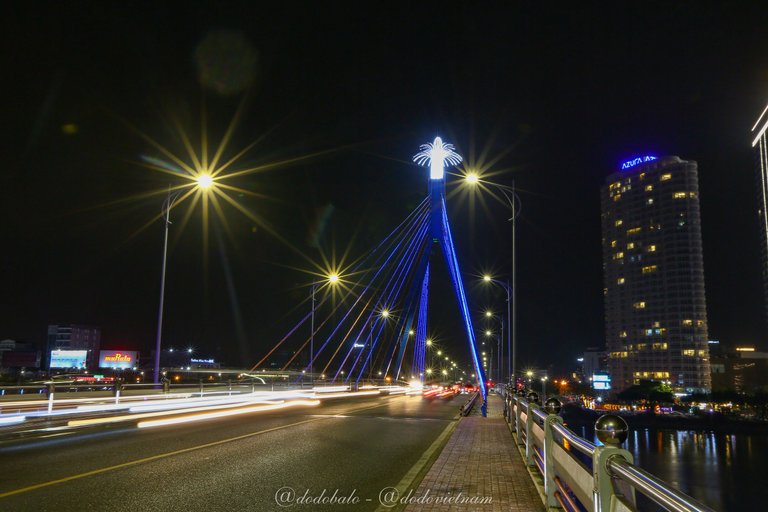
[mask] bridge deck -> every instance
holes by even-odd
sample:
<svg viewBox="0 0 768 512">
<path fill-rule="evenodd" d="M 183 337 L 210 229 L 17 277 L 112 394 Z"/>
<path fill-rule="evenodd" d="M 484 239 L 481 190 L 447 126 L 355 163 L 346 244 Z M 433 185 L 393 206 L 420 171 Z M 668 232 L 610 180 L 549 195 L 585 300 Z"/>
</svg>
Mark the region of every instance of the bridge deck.
<svg viewBox="0 0 768 512">
<path fill-rule="evenodd" d="M 543 503 L 516 447 L 503 417 L 503 400 L 496 395 L 488 395 L 488 418 L 479 416 L 479 406 L 471 416 L 462 419 L 441 453 L 413 495 L 414 497 L 427 495 L 435 499 L 430 502 L 412 503 L 404 510 L 438 512 L 474 510 L 483 511 L 509 511 L 532 512 L 545 510 Z M 455 497 L 454 503 L 436 503 L 438 497 Z M 491 498 L 491 503 L 463 501 L 473 499 Z"/>
</svg>

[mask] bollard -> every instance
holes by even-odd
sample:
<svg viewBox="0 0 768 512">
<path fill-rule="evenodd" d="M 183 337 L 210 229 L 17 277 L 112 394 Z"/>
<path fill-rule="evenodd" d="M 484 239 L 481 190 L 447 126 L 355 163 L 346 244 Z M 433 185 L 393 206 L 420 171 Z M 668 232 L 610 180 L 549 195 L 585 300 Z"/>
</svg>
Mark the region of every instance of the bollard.
<svg viewBox="0 0 768 512">
<path fill-rule="evenodd" d="M 48 414 L 51 414 L 53 407 L 54 398 L 55 390 L 55 384 L 51 382 L 47 384 L 48 400 Z"/>
<path fill-rule="evenodd" d="M 113 396 L 115 396 L 115 404 L 119 404 L 120 394 L 122 387 L 122 382 L 120 378 L 115 376 L 113 386 Z"/>
<path fill-rule="evenodd" d="M 232 394 L 232 383 L 231 379 L 227 381 L 228 383 L 229 396 L 233 395 Z"/>
<path fill-rule="evenodd" d="M 557 398 L 550 398 L 545 402 L 544 409 L 547 414 L 544 424 L 544 483 L 547 508 L 555 508 L 560 506 L 558 501 L 555 496 L 555 492 L 557 488 L 555 481 L 554 457 L 553 452 L 554 441 L 552 427 L 554 423 L 562 424 L 563 420 L 558 415 L 562 407 L 562 403 Z"/>
<path fill-rule="evenodd" d="M 609 458 L 618 457 L 624 458 L 628 463 L 633 463 L 633 457 L 631 453 L 619 447 L 625 441 L 628 435 L 628 425 L 621 416 L 607 414 L 600 417 L 595 424 L 595 431 L 597 438 L 605 445 L 596 447 L 593 456 L 593 476 L 594 480 L 593 503 L 595 512 L 607 512 L 611 510 L 611 504 L 614 500 L 614 496 L 621 495 L 616 490 L 607 466 Z M 630 503 L 635 504 L 634 489 L 630 487 L 628 496 L 624 496 Z"/>
<path fill-rule="evenodd" d="M 199 379 L 200 391 L 200 397 L 202 398 L 204 394 L 204 384 L 203 379 Z"/>
<path fill-rule="evenodd" d="M 167 393 L 166 394 L 170 392 L 170 381 L 166 378 L 164 378 L 162 382 L 163 388 L 163 393 Z"/>
</svg>

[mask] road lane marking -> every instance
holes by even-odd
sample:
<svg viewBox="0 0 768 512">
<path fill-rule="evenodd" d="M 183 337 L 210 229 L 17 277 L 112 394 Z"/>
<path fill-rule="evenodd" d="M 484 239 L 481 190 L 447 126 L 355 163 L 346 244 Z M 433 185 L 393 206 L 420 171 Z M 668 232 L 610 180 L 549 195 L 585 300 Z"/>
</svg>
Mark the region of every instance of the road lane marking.
<svg viewBox="0 0 768 512">
<path fill-rule="evenodd" d="M 0 493 L 0 499 L 54 485 L 88 477 L 120 469 L 177 455 L 224 444 L 300 425 L 335 417 L 342 417 L 341 414 L 359 411 L 381 407 L 387 404 L 380 403 L 375 405 L 354 409 L 348 410 L 338 415 L 309 419 L 238 436 L 169 452 L 155 455 L 135 460 L 70 476 Z"/>
<path fill-rule="evenodd" d="M 437 438 L 423 454 L 394 488 L 398 491 L 398 496 L 402 496 L 407 490 L 413 488 L 413 484 L 419 479 L 419 482 L 424 477 L 434 461 L 442 450 L 458 424 L 458 420 L 450 420 L 450 422 Z M 385 512 L 398 511 L 404 508 L 403 504 L 398 504 L 388 507 L 381 503 L 374 512 Z"/>
</svg>

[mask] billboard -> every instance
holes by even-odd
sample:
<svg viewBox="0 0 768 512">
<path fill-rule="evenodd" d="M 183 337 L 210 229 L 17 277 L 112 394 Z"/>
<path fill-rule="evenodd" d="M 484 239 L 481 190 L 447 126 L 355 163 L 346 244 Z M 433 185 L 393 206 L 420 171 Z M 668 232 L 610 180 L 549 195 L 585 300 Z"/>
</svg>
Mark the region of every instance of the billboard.
<svg viewBox="0 0 768 512">
<path fill-rule="evenodd" d="M 76 368 L 85 369 L 88 350 L 52 350 L 51 353 L 50 364 L 50 368 Z"/>
<path fill-rule="evenodd" d="M 99 367 L 102 368 L 125 369 L 130 369 L 137 365 L 137 358 L 138 352 L 134 351 L 112 350 L 101 350 L 99 358 Z"/>
<path fill-rule="evenodd" d="M 593 389 L 598 390 L 611 390 L 611 378 L 609 374 L 601 373 L 595 373 L 592 377 L 592 383 Z"/>
</svg>

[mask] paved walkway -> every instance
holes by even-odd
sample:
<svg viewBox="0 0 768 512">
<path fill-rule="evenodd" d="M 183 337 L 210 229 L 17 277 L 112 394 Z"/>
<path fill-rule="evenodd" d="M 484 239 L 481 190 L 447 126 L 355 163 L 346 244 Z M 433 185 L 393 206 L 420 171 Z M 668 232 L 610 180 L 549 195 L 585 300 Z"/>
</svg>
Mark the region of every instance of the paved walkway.
<svg viewBox="0 0 768 512">
<path fill-rule="evenodd" d="M 503 416 L 503 400 L 496 395 L 488 395 L 488 417 L 484 418 L 479 414 L 479 406 L 474 409 L 472 415 L 461 419 L 456 429 L 441 453 L 413 495 L 417 497 L 426 495 L 434 499 L 408 505 L 406 511 L 446 512 L 471 510 L 492 512 L 511 511 L 529 512 L 544 511 L 544 506 L 512 438 Z M 438 503 L 439 499 L 453 498 L 453 503 Z"/>
</svg>

